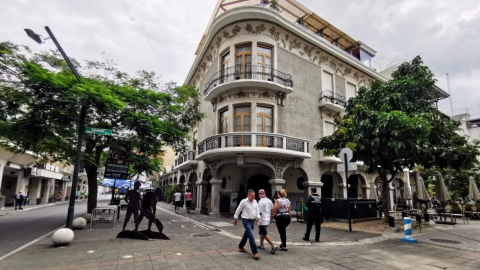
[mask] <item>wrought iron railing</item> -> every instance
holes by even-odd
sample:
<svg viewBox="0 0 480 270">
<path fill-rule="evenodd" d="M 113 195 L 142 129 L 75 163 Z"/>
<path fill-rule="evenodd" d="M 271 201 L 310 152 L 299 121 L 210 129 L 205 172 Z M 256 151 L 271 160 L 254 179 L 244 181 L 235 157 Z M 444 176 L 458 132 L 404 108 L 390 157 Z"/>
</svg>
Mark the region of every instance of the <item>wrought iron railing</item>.
<svg viewBox="0 0 480 270">
<path fill-rule="evenodd" d="M 204 95 L 208 95 L 209 92 L 217 86 L 224 83 L 233 81 L 238 80 L 260 80 L 271 81 L 286 87 L 293 87 L 292 75 L 286 74 L 282 72 L 272 68 L 259 65 L 236 65 L 236 66 L 223 69 L 213 75 L 205 86 Z"/>
<path fill-rule="evenodd" d="M 307 154 L 309 154 L 309 141 L 307 140 L 301 139 L 283 135 L 271 133 L 257 132 L 236 132 L 230 133 L 216 135 L 208 138 L 198 144 L 198 154 L 199 156 L 208 151 L 211 150 L 223 148 L 242 147 L 252 147 L 261 148 L 259 147 L 272 148 L 300 152 Z"/>
<path fill-rule="evenodd" d="M 345 97 L 332 92 L 333 91 L 327 90 L 320 92 L 320 101 L 327 102 L 334 104 L 336 104 L 343 107 L 346 107 L 346 99 Z"/>
<path fill-rule="evenodd" d="M 176 167 L 182 164 L 187 161 L 196 159 L 195 158 L 195 154 L 194 151 L 187 151 L 189 152 L 181 153 L 177 159 L 175 159 L 174 166 L 175 164 L 175 168 Z"/>
</svg>

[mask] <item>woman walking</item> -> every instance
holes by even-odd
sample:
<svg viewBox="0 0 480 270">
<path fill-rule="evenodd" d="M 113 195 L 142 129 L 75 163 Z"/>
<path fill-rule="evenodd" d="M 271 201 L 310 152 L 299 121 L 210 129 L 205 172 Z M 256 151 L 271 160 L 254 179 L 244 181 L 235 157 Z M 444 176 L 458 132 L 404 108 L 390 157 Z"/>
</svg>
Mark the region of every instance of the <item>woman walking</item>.
<svg viewBox="0 0 480 270">
<path fill-rule="evenodd" d="M 279 199 L 275 200 L 275 205 L 272 213 L 275 217 L 277 228 L 280 235 L 281 240 L 280 251 L 287 251 L 288 249 L 286 245 L 286 227 L 290 224 L 291 220 L 290 213 L 291 209 L 291 205 L 290 201 L 286 198 L 287 196 L 285 189 L 281 189 L 278 195 Z"/>
</svg>

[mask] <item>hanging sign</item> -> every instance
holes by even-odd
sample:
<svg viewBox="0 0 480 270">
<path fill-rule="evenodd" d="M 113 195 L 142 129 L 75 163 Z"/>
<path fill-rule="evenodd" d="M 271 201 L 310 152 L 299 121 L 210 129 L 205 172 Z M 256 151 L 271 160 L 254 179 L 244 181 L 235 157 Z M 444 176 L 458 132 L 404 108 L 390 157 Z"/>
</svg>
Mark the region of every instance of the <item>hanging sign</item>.
<svg viewBox="0 0 480 270">
<path fill-rule="evenodd" d="M 129 164 L 127 163 L 127 159 L 128 151 L 123 149 L 119 146 L 115 146 L 110 148 L 109 153 L 107 159 L 104 177 L 107 178 L 117 179 L 117 180 L 121 179 L 128 180 L 128 174 Z"/>
</svg>

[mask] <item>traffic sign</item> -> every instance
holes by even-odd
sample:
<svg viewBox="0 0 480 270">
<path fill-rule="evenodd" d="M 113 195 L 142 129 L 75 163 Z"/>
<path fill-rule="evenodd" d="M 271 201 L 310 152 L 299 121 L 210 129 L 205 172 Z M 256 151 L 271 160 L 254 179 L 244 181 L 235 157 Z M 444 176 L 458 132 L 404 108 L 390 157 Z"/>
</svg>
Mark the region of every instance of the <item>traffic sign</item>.
<svg viewBox="0 0 480 270">
<path fill-rule="evenodd" d="M 89 134 L 104 135 L 108 136 L 112 136 L 112 130 L 106 129 L 94 128 L 86 127 L 85 129 L 85 133 Z"/>
<path fill-rule="evenodd" d="M 351 162 L 353 163 L 348 163 L 348 171 L 356 171 L 358 167 L 356 162 Z M 337 167 L 337 172 L 344 172 L 345 170 L 345 165 L 343 164 L 338 164 Z"/>
<path fill-rule="evenodd" d="M 342 162 L 346 162 L 350 162 L 353 157 L 353 151 L 349 148 L 343 148 L 340 153 L 339 156 L 339 157 Z M 344 160 L 345 158 L 345 154 L 347 154 L 347 159 L 346 161 Z"/>
</svg>

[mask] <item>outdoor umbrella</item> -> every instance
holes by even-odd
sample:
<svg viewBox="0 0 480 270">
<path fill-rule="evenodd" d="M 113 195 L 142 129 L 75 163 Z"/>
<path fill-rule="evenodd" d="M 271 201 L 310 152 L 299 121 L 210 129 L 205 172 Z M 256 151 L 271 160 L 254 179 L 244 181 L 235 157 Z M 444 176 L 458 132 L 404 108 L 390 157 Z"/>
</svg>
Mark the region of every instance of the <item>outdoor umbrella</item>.
<svg viewBox="0 0 480 270">
<path fill-rule="evenodd" d="M 376 201 L 377 202 L 378 202 L 377 189 L 376 191 L 375 185 L 376 184 L 372 183 L 370 185 L 370 198 L 368 199 L 375 199 Z"/>
<path fill-rule="evenodd" d="M 476 200 L 474 201 L 480 200 L 480 193 L 478 188 L 473 177 L 470 177 L 469 180 L 469 199 L 472 200 Z"/>
<path fill-rule="evenodd" d="M 436 178 L 436 184 L 435 186 L 437 199 L 443 202 L 445 202 L 449 200 L 451 200 L 451 198 L 447 189 L 442 178 L 441 174 L 437 174 L 439 175 Z"/>
<path fill-rule="evenodd" d="M 411 200 L 412 200 L 412 196 L 411 187 L 410 185 L 405 185 L 404 190 L 404 197 L 407 202 L 407 204 L 412 205 Z"/>
<path fill-rule="evenodd" d="M 417 193 L 419 201 L 420 200 L 429 200 L 429 197 L 428 192 L 425 186 L 425 184 L 423 178 L 420 177 L 418 180 Z"/>
</svg>

